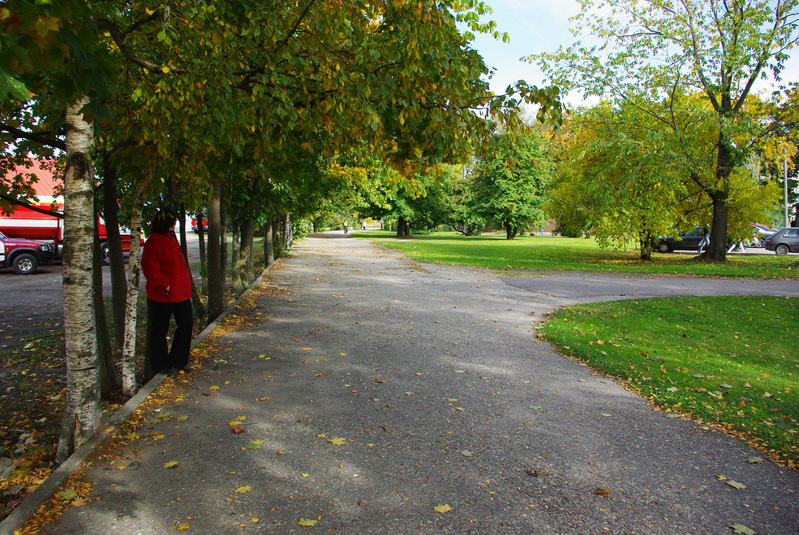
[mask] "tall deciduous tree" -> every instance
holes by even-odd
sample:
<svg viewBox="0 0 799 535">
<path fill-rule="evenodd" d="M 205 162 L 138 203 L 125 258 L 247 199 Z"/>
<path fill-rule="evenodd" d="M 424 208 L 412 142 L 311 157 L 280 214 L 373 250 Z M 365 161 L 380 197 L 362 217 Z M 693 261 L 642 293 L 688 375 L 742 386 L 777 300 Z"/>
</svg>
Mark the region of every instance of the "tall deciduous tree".
<svg viewBox="0 0 799 535">
<path fill-rule="evenodd" d="M 565 221 L 587 220 L 586 231 L 603 245 L 627 243 L 630 239 L 638 243 L 641 259 L 649 259 L 659 236 L 673 233 L 675 228 L 691 229 L 695 226 L 708 224 L 712 215 L 712 200 L 686 174 L 680 160 L 672 157 L 662 140 L 666 126 L 639 107 L 623 102 L 616 108 L 606 101 L 592 108 L 580 110 L 566 123 L 561 165 L 551 191 L 549 203 L 554 213 Z M 730 178 L 730 236 L 743 239 L 751 232 L 750 221 L 759 221 L 774 204 L 773 189 L 753 179 L 751 173 L 738 170 Z M 702 132 L 696 124 L 697 153 L 703 152 L 711 159 L 715 140 L 713 128 Z M 694 99 L 695 105 L 701 107 L 707 104 L 700 99 Z"/>
<path fill-rule="evenodd" d="M 517 128 L 507 130 L 498 135 L 491 152 L 482 158 L 475 167 L 473 174 L 473 210 L 487 220 L 499 223 L 505 229 L 507 239 L 512 239 L 523 229 L 543 224 L 545 220 L 543 211 L 544 197 L 544 190 L 551 177 L 552 163 L 548 145 L 541 130 L 536 128 L 526 129 Z"/>
<path fill-rule="evenodd" d="M 581 14 L 574 18 L 575 33 L 600 42 L 592 45 L 578 44 L 551 54 L 532 55 L 530 60 L 538 60 L 552 82 L 593 95 L 605 96 L 637 106 L 669 128 L 663 142 L 669 145 L 672 157 L 682 160 L 686 174 L 709 196 L 713 203 L 711 241 L 705 255 L 714 260 L 725 260 L 728 211 L 733 170 L 744 163 L 751 140 L 759 134 L 758 125 L 749 122 L 744 106 L 757 81 L 765 76 L 778 81 L 790 48 L 797 42 L 798 0 L 680 0 L 676 2 L 661 0 L 581 0 Z M 711 123 L 716 132 L 711 166 L 705 165 L 706 158 L 695 151 L 693 131 L 698 123 Z M 698 115 L 685 106 L 685 97 L 699 90 L 711 110 Z"/>
<path fill-rule="evenodd" d="M 92 165 L 89 154 L 93 141 L 93 128 L 82 112 L 89 99 L 85 97 L 66 108 L 67 142 L 67 165 L 65 175 L 65 206 L 64 210 L 65 232 L 63 259 L 64 321 L 67 362 L 67 383 L 66 402 L 56 460 L 60 464 L 77 448 L 92 437 L 98 429 L 100 420 L 100 392 L 98 378 L 98 361 L 93 302 L 92 276 L 94 207 L 93 198 L 93 179 Z"/>
</svg>

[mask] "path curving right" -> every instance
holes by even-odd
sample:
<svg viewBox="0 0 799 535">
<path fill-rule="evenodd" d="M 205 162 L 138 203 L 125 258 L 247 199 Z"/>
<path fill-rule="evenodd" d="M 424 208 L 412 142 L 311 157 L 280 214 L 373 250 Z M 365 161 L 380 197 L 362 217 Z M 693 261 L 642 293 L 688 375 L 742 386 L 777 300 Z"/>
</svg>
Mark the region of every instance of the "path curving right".
<svg viewBox="0 0 799 535">
<path fill-rule="evenodd" d="M 173 415 L 166 421 L 153 420 L 139 431 L 143 442 L 129 444 L 129 456 L 99 463 L 85 473 L 99 499 L 71 511 L 43 533 L 154 534 L 190 523 L 190 533 L 493 534 L 557 535 L 640 534 L 727 534 L 733 525 L 747 526 L 759 535 L 799 534 L 799 474 L 770 463 L 749 464 L 747 458 L 761 454 L 734 438 L 652 409 L 645 400 L 580 364 L 564 358 L 535 337 L 535 325 L 543 312 L 575 302 L 656 295 L 737 293 L 743 290 L 797 296 L 797 284 L 664 278 L 650 279 L 575 274 L 535 277 L 510 277 L 477 269 L 419 264 L 395 252 L 339 233 L 302 239 L 269 275 L 266 288 L 243 331 L 225 333 L 215 342 L 223 351 L 208 370 L 191 378 L 175 405 L 158 408 Z M 746 485 L 744 489 L 732 488 L 719 475 Z M 232 434 L 230 424 L 239 421 L 246 432 Z M 177 461 L 176 468 L 163 468 L 166 461 Z"/>
</svg>

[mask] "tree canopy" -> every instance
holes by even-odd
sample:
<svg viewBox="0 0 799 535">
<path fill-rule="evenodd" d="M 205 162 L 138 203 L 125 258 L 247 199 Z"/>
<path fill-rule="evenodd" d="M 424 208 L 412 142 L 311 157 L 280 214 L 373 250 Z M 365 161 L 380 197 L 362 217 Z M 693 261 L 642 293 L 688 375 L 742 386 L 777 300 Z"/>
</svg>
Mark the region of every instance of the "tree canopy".
<svg viewBox="0 0 799 535">
<path fill-rule="evenodd" d="M 734 169 L 743 167 L 754 140 L 764 135 L 768 129 L 746 112 L 746 101 L 762 77 L 778 82 L 790 49 L 797 41 L 798 1 L 737 0 L 732 2 L 709 0 L 669 2 L 662 0 L 581 0 L 582 13 L 573 19 L 575 33 L 590 39 L 590 43 L 577 42 L 574 46 L 530 57 L 539 63 L 553 83 L 640 109 L 642 119 L 659 121 L 663 127 L 657 144 L 682 164 L 684 174 L 712 199 L 711 243 L 706 254 L 713 259 L 725 259 L 730 194 L 734 194 L 732 179 Z M 706 138 L 709 131 L 715 141 L 709 154 L 696 137 Z M 707 104 L 703 107 L 693 105 L 697 95 Z"/>
<path fill-rule="evenodd" d="M 108 2 L 9 0 L 0 7 L 0 128 L 4 152 L 47 154 L 68 150 L 67 210 L 84 218 L 67 227 L 67 250 L 85 250 L 89 244 L 69 229 L 85 228 L 92 218 L 90 206 L 95 182 L 119 181 L 107 190 L 129 214 L 130 221 L 139 221 L 145 206 L 209 207 L 211 241 L 218 240 L 228 209 L 235 209 L 237 221 L 264 218 L 264 211 L 281 210 L 314 213 L 330 194 L 341 192 L 342 174 L 328 171 L 340 154 L 365 149 L 407 178 L 430 165 L 465 159 L 482 139 L 488 139 L 497 119 L 512 120 L 522 98 L 542 104 L 542 112 L 558 116 L 557 91 L 522 85 L 502 95 L 492 95 L 485 77 L 489 69 L 470 44 L 471 32 L 497 33 L 494 24 L 479 21 L 491 9 L 476 0 L 362 0 L 345 3 L 330 0 L 214 2 Z M 67 346 L 80 339 L 82 366 L 90 371 L 95 348 L 67 321 Z M 91 291 L 77 292 L 65 315 L 81 315 L 80 322 L 90 322 Z M 91 272 L 89 254 L 65 256 L 65 273 Z M 96 423 L 96 406 L 75 419 L 88 423 L 63 450 L 78 446 Z M 70 146 L 71 125 L 66 123 L 67 108 L 72 126 L 78 121 L 94 134 Z M 210 243 L 209 262 L 215 264 L 214 282 L 223 277 L 220 243 Z M 215 282 L 208 299 L 219 309 L 222 290 Z M 10 198 L 25 193 L 25 187 L 11 187 L 6 192 Z M 89 376 L 83 383 L 86 398 L 94 396 Z M 92 158 L 103 160 L 96 168 Z"/>
</svg>

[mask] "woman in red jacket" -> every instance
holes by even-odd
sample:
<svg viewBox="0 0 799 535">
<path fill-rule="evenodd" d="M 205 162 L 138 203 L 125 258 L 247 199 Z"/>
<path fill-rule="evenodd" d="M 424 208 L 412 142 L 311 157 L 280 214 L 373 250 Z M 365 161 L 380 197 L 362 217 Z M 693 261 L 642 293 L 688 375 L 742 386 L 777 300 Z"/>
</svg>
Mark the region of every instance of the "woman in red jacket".
<svg viewBox="0 0 799 535">
<path fill-rule="evenodd" d="M 151 225 L 151 233 L 144 246 L 141 260 L 142 270 L 146 279 L 150 357 L 152 368 L 156 373 L 170 373 L 172 368 L 186 372 L 190 371 L 188 364 L 193 325 L 193 318 L 191 300 L 191 279 L 186 259 L 174 233 L 176 218 L 172 212 L 161 210 L 156 213 Z M 174 316 L 177 327 L 174 334 L 171 349 L 168 350 L 167 338 L 171 316 Z"/>
</svg>

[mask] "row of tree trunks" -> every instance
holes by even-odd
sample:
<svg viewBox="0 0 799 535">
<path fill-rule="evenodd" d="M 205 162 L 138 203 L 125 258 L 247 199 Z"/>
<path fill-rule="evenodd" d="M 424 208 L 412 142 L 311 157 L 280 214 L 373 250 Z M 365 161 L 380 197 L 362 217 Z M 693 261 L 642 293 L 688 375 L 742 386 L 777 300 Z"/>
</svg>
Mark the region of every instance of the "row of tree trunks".
<svg viewBox="0 0 799 535">
<path fill-rule="evenodd" d="M 64 293 L 64 323 L 67 358 L 67 390 L 56 461 L 59 465 L 98 431 L 101 422 L 100 403 L 101 394 L 109 394 L 118 388 L 115 363 L 104 306 L 101 260 L 94 193 L 94 175 L 88 154 L 93 145 L 93 128 L 79 112 L 88 100 L 84 99 L 67 109 L 67 167 L 65 179 L 65 232 L 63 281 Z M 140 277 L 139 255 L 141 238 L 143 193 L 152 178 L 150 174 L 132 200 L 130 210 L 131 243 L 127 277 L 125 271 L 119 227 L 115 169 L 107 160 L 104 164 L 103 198 L 107 235 L 107 250 L 111 266 L 114 338 L 121 349 L 121 381 L 123 393 L 132 397 L 138 389 L 136 370 L 137 325 Z M 208 245 L 206 249 L 202 216 L 198 212 L 201 261 L 206 267 L 209 305 L 208 319 L 209 324 L 223 312 L 227 257 L 226 230 L 227 213 L 220 180 L 213 184 L 208 213 Z M 249 218 L 238 229 L 234 268 L 240 279 L 239 293 L 254 280 L 253 249 L 255 222 Z M 274 232 L 276 219 L 271 218 L 265 228 L 265 259 L 269 265 L 274 262 L 276 237 L 282 250 L 289 249 L 293 240 L 290 216 L 285 214 L 279 218 L 278 233 Z M 143 379 L 148 380 L 153 374 L 146 354 Z M 201 300 L 192 280 L 196 309 L 202 310 Z M 186 228 L 181 224 L 181 244 L 186 255 Z M 185 221 L 185 211 L 181 208 L 179 212 L 180 221 Z"/>
</svg>

